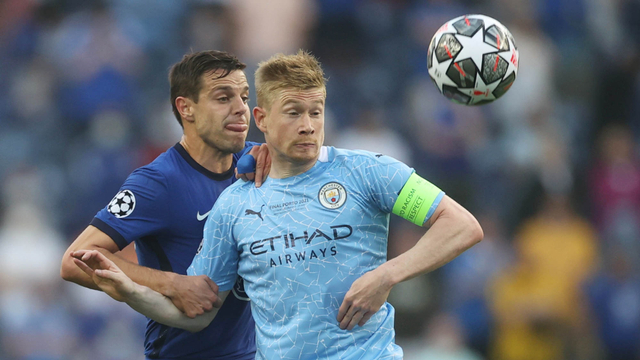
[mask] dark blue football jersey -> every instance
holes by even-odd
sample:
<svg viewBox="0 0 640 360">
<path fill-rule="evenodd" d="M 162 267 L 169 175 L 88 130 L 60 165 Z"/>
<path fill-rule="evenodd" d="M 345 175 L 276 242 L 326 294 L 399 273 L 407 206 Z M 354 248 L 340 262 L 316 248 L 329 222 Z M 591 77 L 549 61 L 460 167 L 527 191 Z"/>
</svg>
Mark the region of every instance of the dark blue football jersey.
<svg viewBox="0 0 640 360">
<path fill-rule="evenodd" d="M 256 143 L 247 142 L 243 151 L 234 155 L 231 170 L 221 174 L 210 172 L 195 161 L 179 143 L 156 158 L 153 162 L 134 171 L 126 180 L 118 193 L 105 208 L 98 212 L 91 224 L 107 234 L 115 241 L 120 249 L 135 241 L 137 254 L 140 265 L 181 274 L 185 274 L 194 257 L 203 238 L 203 229 L 209 212 L 220 194 L 235 181 L 234 170 L 239 157 Z M 163 325 L 149 319 L 145 336 L 145 355 L 150 359 L 255 359 L 255 325 L 251 315 L 249 302 L 240 283 L 228 297 L 212 323 L 202 331 L 195 333 Z"/>
</svg>

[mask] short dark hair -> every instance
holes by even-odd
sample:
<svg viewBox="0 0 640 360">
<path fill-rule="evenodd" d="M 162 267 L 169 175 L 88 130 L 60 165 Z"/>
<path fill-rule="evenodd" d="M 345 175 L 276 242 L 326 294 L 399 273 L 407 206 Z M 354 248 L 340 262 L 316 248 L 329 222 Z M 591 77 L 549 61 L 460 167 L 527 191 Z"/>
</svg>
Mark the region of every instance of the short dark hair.
<svg viewBox="0 0 640 360">
<path fill-rule="evenodd" d="M 202 84 L 202 75 L 219 70 L 223 70 L 222 74 L 217 78 L 223 78 L 233 71 L 238 70 L 244 70 L 247 66 L 238 60 L 234 55 L 223 51 L 210 50 L 186 54 L 181 61 L 173 65 L 169 73 L 170 90 L 170 94 L 173 113 L 181 126 L 183 126 L 181 116 L 177 109 L 175 102 L 178 96 L 186 97 L 197 103 Z"/>
</svg>

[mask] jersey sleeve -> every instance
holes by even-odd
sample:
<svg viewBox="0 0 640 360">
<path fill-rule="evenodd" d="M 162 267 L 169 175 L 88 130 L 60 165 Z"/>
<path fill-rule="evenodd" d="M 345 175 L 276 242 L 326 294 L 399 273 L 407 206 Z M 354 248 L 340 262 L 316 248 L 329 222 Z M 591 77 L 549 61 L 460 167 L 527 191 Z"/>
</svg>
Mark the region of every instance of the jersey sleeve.
<svg viewBox="0 0 640 360">
<path fill-rule="evenodd" d="M 228 202 L 223 199 L 224 193 L 216 202 L 205 224 L 203 240 L 197 253 L 187 271 L 187 275 L 206 275 L 214 281 L 219 287 L 219 291 L 224 291 L 231 290 L 236 282 L 239 254 L 237 248 L 236 242 L 231 229 L 233 220 L 231 215 L 224 209 L 228 208 L 224 204 Z"/>
<path fill-rule="evenodd" d="M 91 224 L 110 236 L 121 250 L 133 241 L 142 237 L 162 231 L 165 227 L 168 219 L 165 219 L 168 194 L 167 182 L 164 176 L 159 172 L 146 168 L 139 168 L 129 176 L 113 199 L 101 210 L 96 214 Z"/>
<path fill-rule="evenodd" d="M 442 191 L 417 175 L 414 170 L 405 164 L 393 158 L 379 154 L 370 154 L 363 156 L 364 165 L 360 167 L 364 173 L 363 177 L 367 183 L 367 190 L 371 199 L 381 211 L 388 213 L 394 213 L 421 226 L 433 213 L 444 195 Z M 396 204 L 400 197 L 402 202 L 407 200 L 408 204 Z M 427 196 L 421 196 L 427 192 Z"/>
<path fill-rule="evenodd" d="M 395 159 L 384 155 L 362 152 L 362 155 L 355 157 L 353 166 L 361 171 L 361 177 L 365 182 L 365 191 L 372 202 L 382 211 L 390 214 L 402 188 L 409 178 L 414 173 L 414 169 Z"/>
</svg>

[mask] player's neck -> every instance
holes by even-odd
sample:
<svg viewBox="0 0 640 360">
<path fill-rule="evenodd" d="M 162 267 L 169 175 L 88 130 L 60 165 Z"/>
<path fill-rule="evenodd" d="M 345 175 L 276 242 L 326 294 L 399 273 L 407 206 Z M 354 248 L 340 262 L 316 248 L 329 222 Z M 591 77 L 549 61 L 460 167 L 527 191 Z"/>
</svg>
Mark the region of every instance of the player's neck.
<svg viewBox="0 0 640 360">
<path fill-rule="evenodd" d="M 233 162 L 233 154 L 220 151 L 221 150 L 209 146 L 200 139 L 195 140 L 183 135 L 180 143 L 190 156 L 199 164 L 209 171 L 216 173 L 223 173 L 229 170 Z"/>
<path fill-rule="evenodd" d="M 309 170 L 314 166 L 317 161 L 317 158 L 311 161 L 303 163 L 294 163 L 289 160 L 276 156 L 272 156 L 272 160 L 271 169 L 269 173 L 269 177 L 277 179 L 281 179 L 290 177 L 298 175 L 303 173 Z"/>
</svg>

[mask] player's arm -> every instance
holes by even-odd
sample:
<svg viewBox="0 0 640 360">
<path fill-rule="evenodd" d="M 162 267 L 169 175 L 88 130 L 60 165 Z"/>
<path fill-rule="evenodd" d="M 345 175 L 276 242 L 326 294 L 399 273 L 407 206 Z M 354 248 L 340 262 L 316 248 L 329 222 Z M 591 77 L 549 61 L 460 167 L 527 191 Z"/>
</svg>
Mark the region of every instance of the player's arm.
<svg viewBox="0 0 640 360">
<path fill-rule="evenodd" d="M 217 294 L 217 285 L 206 276 L 188 277 L 184 275 L 148 268 L 129 261 L 122 257 L 117 244 L 111 237 L 90 224 L 69 247 L 63 256 L 61 267 L 61 277 L 65 280 L 73 282 L 85 287 L 99 290 L 93 279 L 78 267 L 74 262 L 73 255 L 83 256 L 84 251 L 93 250 L 98 251 L 115 264 L 132 280 L 148 287 L 169 297 L 180 310 L 184 311 L 187 316 L 194 317 L 204 312 L 209 311 L 220 303 Z"/>
<path fill-rule="evenodd" d="M 399 283 L 434 270 L 448 262 L 478 242 L 483 238 L 483 232 L 475 217 L 464 208 L 427 181 L 413 174 L 402 189 L 393 209 L 394 213 L 428 229 L 414 247 L 397 257 L 386 262 L 374 270 L 365 274 L 353 283 L 339 310 L 338 319 L 341 328 L 351 329 L 356 325 L 363 326 L 374 313 L 378 311 L 387 298 L 393 286 Z"/>
<path fill-rule="evenodd" d="M 71 255 L 74 251 L 81 250 L 97 250 L 103 252 L 113 261 L 119 262 L 118 255 L 119 249 L 116 243 L 107 235 L 95 227 L 90 225 L 76 238 L 63 255 L 60 273 L 63 279 L 91 289 L 99 289 L 92 279 L 79 268 L 75 264 Z"/>
<path fill-rule="evenodd" d="M 103 291 L 116 300 L 126 302 L 130 307 L 144 315 L 158 322 L 169 326 L 183 329 L 193 332 L 200 331 L 210 324 L 218 312 L 217 308 L 191 319 L 182 312 L 167 297 L 145 286 L 136 283 L 123 272 L 117 265 L 101 252 L 94 250 L 83 251 L 81 256 L 75 252 L 71 261 Z M 220 293 L 221 302 L 225 301 L 229 291 Z"/>
<path fill-rule="evenodd" d="M 478 242 L 483 238 L 483 231 L 475 217 L 463 207 L 445 194 L 438 188 L 414 173 L 409 179 L 401 191 L 391 212 L 427 229 L 425 233 L 413 248 L 382 265 L 381 270 L 393 285 L 431 271 L 447 263 Z"/>
</svg>

